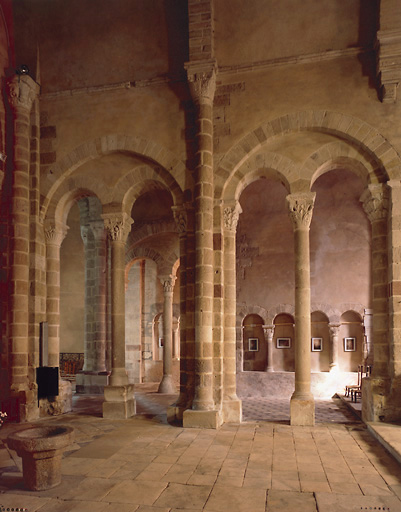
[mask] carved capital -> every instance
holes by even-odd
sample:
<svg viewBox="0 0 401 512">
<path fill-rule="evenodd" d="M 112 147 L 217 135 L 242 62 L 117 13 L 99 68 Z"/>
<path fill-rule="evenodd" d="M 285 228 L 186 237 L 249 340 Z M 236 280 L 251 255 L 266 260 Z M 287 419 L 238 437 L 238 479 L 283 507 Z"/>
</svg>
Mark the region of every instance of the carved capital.
<svg viewBox="0 0 401 512">
<path fill-rule="evenodd" d="M 305 229 L 309 229 L 312 218 L 313 209 L 315 200 L 316 193 L 308 192 L 303 193 L 299 193 L 291 194 L 287 196 L 287 203 L 289 210 L 289 214 L 292 221 L 294 230 Z"/>
<path fill-rule="evenodd" d="M 47 245 L 55 245 L 60 247 L 67 233 L 69 228 L 67 225 L 57 222 L 45 221 L 44 230 L 45 238 Z"/>
<path fill-rule="evenodd" d="M 330 324 L 328 325 L 329 329 L 330 336 L 331 338 L 338 337 L 341 325 L 339 324 Z"/>
<path fill-rule="evenodd" d="M 172 275 L 167 275 L 169 276 L 160 276 L 160 280 L 163 286 L 163 290 L 165 294 L 167 293 L 171 293 L 173 292 L 176 279 L 176 276 Z"/>
<path fill-rule="evenodd" d="M 377 185 L 369 185 L 362 195 L 360 199 L 363 205 L 364 210 L 366 213 L 371 223 L 385 219 L 388 217 L 389 207 L 389 192 L 387 186 L 383 184 Z"/>
<path fill-rule="evenodd" d="M 7 80 L 6 85 L 7 94 L 9 103 L 12 109 L 17 110 L 15 109 L 21 108 L 25 109 L 29 113 L 32 107 L 34 100 L 38 96 L 40 88 L 38 84 L 28 75 L 14 75 Z"/>
<path fill-rule="evenodd" d="M 212 60 L 207 62 L 196 64 L 190 63 L 186 65 L 188 83 L 192 97 L 195 103 L 205 103 L 212 104 L 216 88 L 216 60 Z"/>
<path fill-rule="evenodd" d="M 237 201 L 234 205 L 223 205 L 223 214 L 224 228 L 229 231 L 236 232 L 239 216 L 242 212 L 241 204 Z"/>
<path fill-rule="evenodd" d="M 114 214 L 104 214 L 101 216 L 104 221 L 104 228 L 106 229 L 107 235 L 110 241 L 115 242 L 123 242 L 125 243 L 131 230 L 131 225 L 133 221 L 126 213 L 118 214 L 112 213 Z"/>
<path fill-rule="evenodd" d="M 270 341 L 273 339 L 274 333 L 275 325 L 262 325 L 264 333 L 266 339 Z"/>
</svg>

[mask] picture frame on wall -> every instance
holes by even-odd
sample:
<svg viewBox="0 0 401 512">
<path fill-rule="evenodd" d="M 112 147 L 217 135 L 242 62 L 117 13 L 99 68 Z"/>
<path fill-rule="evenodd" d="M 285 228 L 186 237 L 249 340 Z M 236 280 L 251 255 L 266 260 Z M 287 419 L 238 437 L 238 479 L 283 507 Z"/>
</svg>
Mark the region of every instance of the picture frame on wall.
<svg viewBox="0 0 401 512">
<path fill-rule="evenodd" d="M 323 338 L 318 338 L 316 337 L 311 339 L 311 351 L 314 352 L 318 352 L 323 350 Z"/>
<path fill-rule="evenodd" d="M 287 349 L 291 348 L 291 338 L 277 338 L 276 345 L 277 348 L 280 349 Z"/>
<path fill-rule="evenodd" d="M 257 338 L 248 338 L 248 350 L 251 351 L 258 351 L 259 349 L 259 339 Z"/>
<path fill-rule="evenodd" d="M 352 337 L 346 337 L 348 338 L 344 338 L 344 351 L 347 352 L 352 352 L 356 351 L 356 338 Z"/>
</svg>

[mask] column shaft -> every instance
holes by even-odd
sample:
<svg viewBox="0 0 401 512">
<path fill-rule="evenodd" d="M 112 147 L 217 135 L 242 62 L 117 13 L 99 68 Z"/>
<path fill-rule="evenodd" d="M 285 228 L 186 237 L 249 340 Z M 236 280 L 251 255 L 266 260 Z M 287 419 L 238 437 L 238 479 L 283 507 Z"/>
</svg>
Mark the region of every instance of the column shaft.
<svg viewBox="0 0 401 512">
<path fill-rule="evenodd" d="M 163 393 L 172 394 L 176 393 L 176 388 L 173 382 L 172 373 L 172 327 L 173 305 L 173 295 L 174 283 L 176 279 L 174 275 L 167 278 L 162 278 L 164 293 L 163 327 L 164 342 L 163 351 L 163 377 L 158 390 L 159 393 Z"/>
<path fill-rule="evenodd" d="M 28 75 L 20 76 L 15 75 L 7 81 L 8 100 L 13 114 L 13 132 L 14 142 L 12 186 L 10 204 L 10 218 L 9 231 L 10 239 L 9 290 L 10 311 L 9 328 L 9 351 L 10 383 L 11 390 L 15 392 L 28 389 L 28 340 L 29 308 L 28 302 L 29 272 L 30 211 L 29 195 L 30 141 L 30 112 L 33 102 L 39 91 L 37 84 Z"/>
<path fill-rule="evenodd" d="M 263 326 L 267 348 L 267 364 L 266 371 L 270 373 L 274 371 L 273 362 L 273 343 L 274 329 L 274 325 L 269 325 L 267 326 Z"/>
<path fill-rule="evenodd" d="M 310 344 L 311 340 L 311 308 L 310 283 L 309 229 L 315 197 L 314 193 L 300 193 L 287 196 L 290 215 L 294 229 L 295 275 L 295 389 L 291 399 L 291 425 L 314 425 L 314 400 L 310 390 L 311 374 Z"/>
</svg>

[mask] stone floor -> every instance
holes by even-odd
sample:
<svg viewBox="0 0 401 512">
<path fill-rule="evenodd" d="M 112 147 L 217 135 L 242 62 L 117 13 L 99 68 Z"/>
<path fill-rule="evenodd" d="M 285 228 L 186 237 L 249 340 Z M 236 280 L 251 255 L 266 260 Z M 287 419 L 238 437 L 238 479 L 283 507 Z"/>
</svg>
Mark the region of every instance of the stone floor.
<svg viewBox="0 0 401 512">
<path fill-rule="evenodd" d="M 101 398 L 93 396 L 74 398 L 74 413 L 40 421 L 49 424 L 66 424 L 75 428 L 75 442 L 62 461 L 62 485 L 48 491 L 34 492 L 24 490 L 21 469 L 21 459 L 3 443 L 9 433 L 28 425 L 6 424 L 0 431 L 0 510 L 26 509 L 30 512 L 176 512 L 180 511 L 193 512 L 344 512 L 362 510 L 401 511 L 401 466 L 371 435 L 365 425 L 339 400 L 316 402 L 316 427 L 291 427 L 288 423 L 288 402 L 278 400 L 256 399 L 243 401 L 244 423 L 225 425 L 219 430 L 184 429 L 166 424 L 166 405 L 173 401 L 173 396 L 155 394 L 151 388 L 145 387 L 136 392 L 138 415 L 130 420 L 113 421 L 101 418 Z"/>
</svg>

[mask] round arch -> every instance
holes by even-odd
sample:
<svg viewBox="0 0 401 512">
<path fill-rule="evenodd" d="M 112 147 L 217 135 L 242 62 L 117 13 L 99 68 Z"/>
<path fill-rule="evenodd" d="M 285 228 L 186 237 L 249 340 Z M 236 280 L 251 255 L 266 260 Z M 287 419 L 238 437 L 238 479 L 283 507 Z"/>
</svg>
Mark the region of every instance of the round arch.
<svg viewBox="0 0 401 512">
<path fill-rule="evenodd" d="M 71 151 L 63 157 L 48 170 L 41 183 L 41 192 L 44 197 L 41 213 L 43 219 L 58 189 L 62 188 L 63 182 L 68 181 L 74 171 L 88 161 L 116 152 L 130 153 L 145 158 L 153 166 L 157 175 L 162 175 L 161 179 L 172 192 L 174 197 L 185 189 L 192 186 L 188 181 L 190 174 L 186 172 L 186 168 L 183 162 L 176 157 L 172 152 L 155 142 L 143 138 L 117 134 L 111 134 L 84 143 Z M 79 179 L 74 176 L 71 181 Z M 121 192 L 122 183 L 118 188 Z"/>
<path fill-rule="evenodd" d="M 305 111 L 289 114 L 265 123 L 246 135 L 222 157 L 215 173 L 215 186 L 216 198 L 221 198 L 224 188 L 224 184 L 232 178 L 240 167 L 272 138 L 291 133 L 306 131 L 315 131 L 332 135 L 356 148 L 363 157 L 371 163 L 373 176 L 372 181 L 384 182 L 390 179 L 401 179 L 401 160 L 399 154 L 384 137 L 371 126 L 355 117 L 339 113 L 321 110 L 322 111 Z"/>
</svg>

